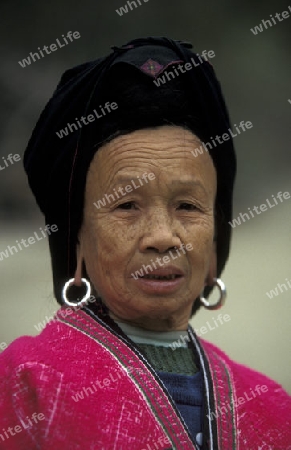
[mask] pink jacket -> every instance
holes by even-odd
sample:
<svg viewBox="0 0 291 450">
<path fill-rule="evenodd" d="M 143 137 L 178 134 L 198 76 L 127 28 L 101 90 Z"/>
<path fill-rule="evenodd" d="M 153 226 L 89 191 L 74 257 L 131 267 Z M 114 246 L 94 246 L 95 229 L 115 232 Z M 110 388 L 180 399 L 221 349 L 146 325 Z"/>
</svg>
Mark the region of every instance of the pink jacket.
<svg viewBox="0 0 291 450">
<path fill-rule="evenodd" d="M 78 311 L 63 319 L 60 312 L 57 318 L 47 325 L 38 337 L 22 337 L 14 341 L 0 356 L 0 450 L 62 450 L 66 449 L 99 450 L 197 450 L 185 424 L 172 400 L 155 371 L 139 352 L 131 341 L 124 336 L 111 320 L 102 319 L 82 311 Z M 189 335 L 197 350 L 204 379 L 204 394 L 205 414 L 203 431 L 204 435 L 203 449 L 220 450 L 291 450 L 291 398 L 278 384 L 263 375 L 232 361 L 221 351 L 211 344 L 197 338 L 189 327 Z"/>
</svg>

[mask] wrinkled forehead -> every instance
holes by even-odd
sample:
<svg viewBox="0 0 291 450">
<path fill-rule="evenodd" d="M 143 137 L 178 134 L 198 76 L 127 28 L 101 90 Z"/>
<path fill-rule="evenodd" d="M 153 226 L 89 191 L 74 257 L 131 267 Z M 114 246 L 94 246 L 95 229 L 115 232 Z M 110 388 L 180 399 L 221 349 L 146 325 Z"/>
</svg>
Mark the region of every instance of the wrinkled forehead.
<svg viewBox="0 0 291 450">
<path fill-rule="evenodd" d="M 147 173 L 153 173 L 155 177 L 155 183 L 151 183 L 161 190 L 166 184 L 169 189 L 179 186 L 187 188 L 198 186 L 207 192 L 216 190 L 216 171 L 212 159 L 206 151 L 197 158 L 193 157 L 193 152 L 201 143 L 198 137 L 188 130 L 181 127 L 171 126 L 163 126 L 155 128 L 139 130 L 116 138 L 103 146 L 96 154 L 90 166 L 87 178 L 87 188 L 107 190 L 122 186 L 131 180 L 141 177 Z"/>
</svg>

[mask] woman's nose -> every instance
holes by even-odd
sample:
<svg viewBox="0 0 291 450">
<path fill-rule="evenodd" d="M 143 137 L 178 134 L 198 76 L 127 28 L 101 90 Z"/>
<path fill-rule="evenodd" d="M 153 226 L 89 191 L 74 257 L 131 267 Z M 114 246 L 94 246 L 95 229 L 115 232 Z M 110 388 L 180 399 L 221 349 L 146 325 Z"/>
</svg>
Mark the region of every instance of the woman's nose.
<svg viewBox="0 0 291 450">
<path fill-rule="evenodd" d="M 177 233 L 177 230 L 172 219 L 167 212 L 158 209 L 148 216 L 148 220 L 145 222 L 144 227 L 143 234 L 140 245 L 140 249 L 143 253 L 148 250 L 153 250 L 160 253 L 164 253 L 173 248 L 180 246 L 182 242 Z"/>
</svg>

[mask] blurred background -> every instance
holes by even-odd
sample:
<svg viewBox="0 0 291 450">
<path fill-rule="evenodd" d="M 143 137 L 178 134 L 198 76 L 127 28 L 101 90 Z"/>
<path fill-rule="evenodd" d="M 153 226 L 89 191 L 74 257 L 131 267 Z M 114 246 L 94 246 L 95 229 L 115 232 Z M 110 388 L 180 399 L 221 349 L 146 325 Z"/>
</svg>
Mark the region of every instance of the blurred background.
<svg viewBox="0 0 291 450">
<path fill-rule="evenodd" d="M 291 193 L 290 163 L 291 111 L 290 57 L 291 17 L 255 35 L 249 30 L 274 15 L 288 9 L 288 3 L 283 1 L 266 1 L 255 4 L 250 0 L 244 2 L 191 0 L 149 0 L 120 17 L 115 10 L 126 4 L 125 0 L 96 1 L 88 0 L 39 1 L 1 0 L 0 11 L 2 38 L 0 42 L 1 61 L 0 84 L 1 103 L 0 163 L 5 169 L 0 171 L 0 254 L 21 239 L 26 239 L 44 226 L 44 221 L 29 190 L 21 161 L 5 166 L 6 157 L 11 153 L 22 157 L 28 140 L 41 111 L 55 88 L 63 71 L 70 67 L 108 54 L 112 45 L 121 45 L 134 38 L 148 36 L 165 36 L 192 42 L 195 51 L 213 50 L 217 56 L 211 61 L 221 82 L 233 124 L 243 120 L 252 122 L 254 127 L 234 139 L 238 160 L 238 175 L 235 190 L 234 217 L 269 200 L 280 191 Z M 234 228 L 231 256 L 222 277 L 228 289 L 227 302 L 221 313 L 230 315 L 230 320 L 221 324 L 217 319 L 219 312 L 200 311 L 191 322 L 202 337 L 218 345 L 235 360 L 261 371 L 278 381 L 291 393 L 291 355 L 290 348 L 291 326 L 291 289 L 288 285 L 270 299 L 266 293 L 283 283 L 291 285 L 291 239 L 290 235 L 291 203 L 291 198 Z M 38 334 L 40 327 L 59 308 L 53 296 L 50 262 L 47 239 L 43 239 L 0 261 L 0 349 L 22 334 Z M 46 45 L 50 45 L 69 31 L 78 31 L 82 37 L 24 68 L 17 62 Z M 208 327 L 204 335 L 199 331 L 202 326 Z"/>
</svg>

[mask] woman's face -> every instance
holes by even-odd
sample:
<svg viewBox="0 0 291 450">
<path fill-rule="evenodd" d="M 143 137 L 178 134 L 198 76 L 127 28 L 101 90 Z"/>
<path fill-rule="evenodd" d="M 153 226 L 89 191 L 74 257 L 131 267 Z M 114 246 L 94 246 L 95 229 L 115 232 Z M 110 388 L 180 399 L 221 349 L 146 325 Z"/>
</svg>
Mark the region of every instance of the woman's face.
<svg viewBox="0 0 291 450">
<path fill-rule="evenodd" d="M 116 320 L 149 329 L 162 331 L 186 329 L 194 300 L 205 286 L 207 277 L 215 265 L 214 234 L 214 207 L 216 192 L 216 172 L 210 156 L 205 152 L 195 158 L 190 152 L 202 143 L 194 134 L 180 127 L 164 126 L 158 128 L 141 130 L 116 138 L 98 150 L 90 166 L 87 178 L 83 224 L 79 236 L 78 261 L 84 260 L 91 283 L 110 310 L 111 316 Z"/>
</svg>

